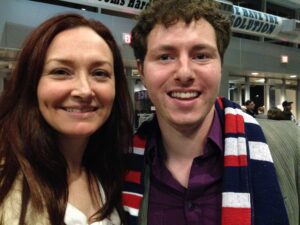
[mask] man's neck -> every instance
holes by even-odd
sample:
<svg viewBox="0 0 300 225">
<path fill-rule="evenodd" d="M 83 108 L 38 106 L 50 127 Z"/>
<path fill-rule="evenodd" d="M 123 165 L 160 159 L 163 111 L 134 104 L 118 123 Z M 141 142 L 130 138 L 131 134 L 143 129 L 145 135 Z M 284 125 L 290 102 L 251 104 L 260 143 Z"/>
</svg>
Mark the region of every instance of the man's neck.
<svg viewBox="0 0 300 225">
<path fill-rule="evenodd" d="M 188 126 L 180 128 L 160 123 L 159 124 L 161 130 L 162 138 L 162 142 L 165 148 L 168 157 L 190 158 L 194 158 L 198 156 L 203 154 L 203 150 L 206 143 L 206 140 L 213 122 L 215 108 L 213 107 L 202 122 L 196 126 Z"/>
<path fill-rule="evenodd" d="M 166 159 L 165 164 L 175 179 L 182 185 L 186 187 L 188 184 L 188 180 L 191 167 L 194 158 L 199 156 L 203 154 L 204 149 L 206 142 L 211 126 L 213 122 L 214 114 L 214 106 L 200 125 L 195 127 L 180 129 L 171 126 L 161 125 L 160 126 L 162 137 L 162 142 L 164 146 L 166 153 L 167 158 Z"/>
</svg>

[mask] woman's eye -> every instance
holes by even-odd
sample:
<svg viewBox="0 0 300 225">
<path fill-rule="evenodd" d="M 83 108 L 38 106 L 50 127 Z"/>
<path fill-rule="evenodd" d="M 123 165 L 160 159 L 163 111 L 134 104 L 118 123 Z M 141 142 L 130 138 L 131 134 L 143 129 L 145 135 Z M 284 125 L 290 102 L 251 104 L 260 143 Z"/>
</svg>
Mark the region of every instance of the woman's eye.
<svg viewBox="0 0 300 225">
<path fill-rule="evenodd" d="M 57 75 L 68 75 L 69 73 L 66 69 L 58 68 L 56 69 L 54 69 L 50 71 L 50 74 Z"/>
<path fill-rule="evenodd" d="M 94 72 L 93 70 L 93 74 L 92 72 L 93 76 L 100 77 L 109 77 L 109 73 L 107 71 L 101 70 L 95 70 Z"/>
</svg>

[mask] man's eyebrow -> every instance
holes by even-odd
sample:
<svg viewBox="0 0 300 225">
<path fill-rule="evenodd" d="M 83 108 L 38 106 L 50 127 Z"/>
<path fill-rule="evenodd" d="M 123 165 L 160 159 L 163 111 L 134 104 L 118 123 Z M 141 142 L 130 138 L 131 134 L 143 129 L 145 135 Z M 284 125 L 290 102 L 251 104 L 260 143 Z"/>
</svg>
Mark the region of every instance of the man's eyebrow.
<svg viewBox="0 0 300 225">
<path fill-rule="evenodd" d="M 192 50 L 198 50 L 207 49 L 213 51 L 218 51 L 218 50 L 215 46 L 207 44 L 197 44 L 193 46 L 192 45 Z M 153 48 L 152 51 L 169 51 L 176 50 L 176 47 L 172 45 L 164 44 L 163 45 L 159 45 Z"/>
<path fill-rule="evenodd" d="M 207 44 L 198 44 L 194 46 L 193 45 L 192 49 L 197 50 L 207 49 L 213 51 L 218 51 L 218 49 L 214 46 Z"/>
<path fill-rule="evenodd" d="M 165 44 L 162 45 L 159 45 L 153 48 L 152 50 L 155 51 L 169 51 L 174 50 L 177 48 L 171 45 Z"/>
</svg>

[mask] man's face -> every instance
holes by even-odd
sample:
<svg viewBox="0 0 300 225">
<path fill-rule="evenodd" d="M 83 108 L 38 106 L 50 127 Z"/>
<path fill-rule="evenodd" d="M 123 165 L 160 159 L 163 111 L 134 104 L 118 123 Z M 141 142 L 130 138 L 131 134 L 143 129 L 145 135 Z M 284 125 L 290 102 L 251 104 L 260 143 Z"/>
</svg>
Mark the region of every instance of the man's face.
<svg viewBox="0 0 300 225">
<path fill-rule="evenodd" d="M 193 21 L 188 25 L 181 21 L 167 28 L 162 25 L 157 24 L 148 35 L 147 52 L 143 64 L 139 63 L 138 65 L 144 84 L 148 91 L 150 98 L 156 109 L 158 120 L 172 126 L 196 126 L 201 124 L 209 113 L 213 111 L 214 103 L 218 93 L 221 76 L 221 61 L 217 46 L 214 28 L 205 20 L 202 19 L 197 21 Z"/>
</svg>

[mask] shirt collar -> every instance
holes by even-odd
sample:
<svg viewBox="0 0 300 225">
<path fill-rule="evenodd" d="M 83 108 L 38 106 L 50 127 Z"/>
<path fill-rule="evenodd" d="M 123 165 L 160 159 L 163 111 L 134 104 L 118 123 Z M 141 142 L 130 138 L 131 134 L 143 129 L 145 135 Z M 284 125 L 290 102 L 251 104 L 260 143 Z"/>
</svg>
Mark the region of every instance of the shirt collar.
<svg viewBox="0 0 300 225">
<path fill-rule="evenodd" d="M 148 152 L 147 159 L 145 159 L 149 162 L 155 163 L 162 162 L 165 156 L 164 152 L 163 143 L 162 145 L 161 135 L 157 119 L 155 116 L 152 122 L 152 124 L 154 129 L 152 130 L 153 134 L 149 137 L 147 145 L 148 146 L 147 150 Z M 220 119 L 216 110 L 214 112 L 214 116 L 213 120 L 208 136 L 208 140 L 212 141 L 218 148 L 219 150 L 223 152 L 224 147 L 223 142 L 223 130 Z"/>
<path fill-rule="evenodd" d="M 217 112 L 216 113 L 216 109 L 215 108 L 214 115 L 214 116 L 212 124 L 208 135 L 208 139 L 209 139 L 215 143 L 222 152 L 224 147 L 223 140 L 224 142 L 223 134 L 223 130 L 220 119 Z"/>
</svg>

